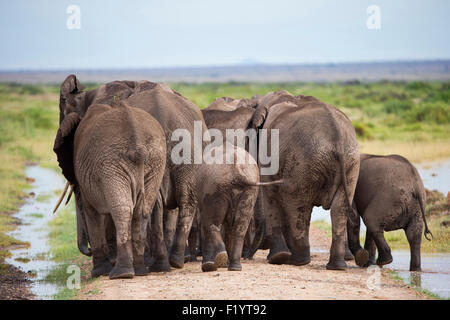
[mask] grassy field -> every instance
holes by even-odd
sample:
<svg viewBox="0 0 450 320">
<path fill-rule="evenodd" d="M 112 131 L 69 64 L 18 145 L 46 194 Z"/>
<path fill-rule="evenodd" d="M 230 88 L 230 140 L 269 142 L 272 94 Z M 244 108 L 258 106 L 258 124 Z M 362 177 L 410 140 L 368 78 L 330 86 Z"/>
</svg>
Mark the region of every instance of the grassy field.
<svg viewBox="0 0 450 320">
<path fill-rule="evenodd" d="M 294 94 L 312 95 L 343 110 L 353 122 L 363 152 L 382 154 L 399 153 L 414 162 L 450 158 L 450 82 L 389 82 L 365 83 L 354 82 L 350 83 L 326 83 L 322 84 L 304 83 L 251 84 L 241 83 L 213 84 L 190 84 L 178 83 L 170 85 L 203 109 L 217 97 L 228 96 L 236 98 L 248 98 L 255 94 L 264 94 L 270 91 L 285 89 Z M 10 83 L 0 85 L 0 178 L 1 182 L 0 187 L 0 269 L 4 259 L 8 254 L 8 247 L 20 243 L 4 234 L 18 223 L 11 215 L 20 205 L 27 195 L 28 184 L 24 172 L 26 164 L 35 163 L 58 170 L 55 156 L 52 150 L 54 137 L 58 126 L 58 112 L 59 90 L 58 86 L 40 85 L 22 85 Z M 50 234 L 55 257 L 61 261 L 77 261 L 80 255 L 75 248 L 75 219 L 63 212 L 53 221 Z M 448 234 L 445 239 L 448 248 Z M 88 84 L 92 89 L 96 84 Z"/>
</svg>

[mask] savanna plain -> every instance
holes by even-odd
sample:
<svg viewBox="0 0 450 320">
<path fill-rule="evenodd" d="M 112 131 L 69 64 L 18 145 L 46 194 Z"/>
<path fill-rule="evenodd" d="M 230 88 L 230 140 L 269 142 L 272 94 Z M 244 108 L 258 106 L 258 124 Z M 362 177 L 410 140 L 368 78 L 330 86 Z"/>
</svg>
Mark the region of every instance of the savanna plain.
<svg viewBox="0 0 450 320">
<path fill-rule="evenodd" d="M 59 299 L 426 299 L 439 297 L 429 292 L 401 282 L 394 272 L 385 267 L 379 270 L 381 282 L 375 289 L 372 285 L 373 272 L 358 267 L 349 261 L 347 271 L 329 271 L 325 269 L 330 245 L 330 225 L 321 221 L 313 223 L 311 230 L 312 262 L 303 267 L 269 265 L 265 259 L 268 251 L 258 251 L 253 260 L 244 260 L 242 272 L 229 272 L 224 269 L 209 273 L 201 273 L 200 262 L 187 263 L 183 269 L 126 280 L 111 281 L 104 277 L 93 280 L 89 279 L 90 259 L 79 254 L 76 242 L 76 225 L 73 200 L 52 218 L 47 227 L 50 251 L 28 259 L 51 260 L 56 263 L 44 280 L 58 285 L 60 289 L 52 298 Z M 301 94 L 314 96 L 339 108 L 352 120 L 362 152 L 376 154 L 401 154 L 415 164 L 450 160 L 450 82 L 429 81 L 399 82 L 384 81 L 369 83 L 352 81 L 325 83 L 206 83 L 202 84 L 174 83 L 169 85 L 201 108 L 207 107 L 216 97 L 249 98 L 254 95 L 285 89 L 295 95 Z M 55 85 L 26 85 L 14 83 L 1 83 L 0 91 L 0 299 L 37 298 L 27 289 L 34 274 L 25 274 L 5 261 L 14 249 L 26 247 L 30 244 L 16 239 L 9 234 L 22 222 L 15 217 L 15 213 L 32 195 L 29 190 L 33 180 L 26 177 L 25 170 L 28 165 L 37 165 L 60 173 L 52 147 L 58 124 L 59 87 Z M 447 195 L 429 190 L 426 211 L 428 223 L 434 235 L 433 241 L 422 241 L 422 252 L 450 252 L 449 201 Z M 70 289 L 65 286 L 68 265 L 80 265 L 82 272 L 81 289 Z M 403 231 L 384 233 L 392 249 L 409 249 Z M 89 83 L 88 89 L 95 88 L 99 84 Z M 48 215 L 52 212 L 42 212 L 35 215 Z"/>
</svg>

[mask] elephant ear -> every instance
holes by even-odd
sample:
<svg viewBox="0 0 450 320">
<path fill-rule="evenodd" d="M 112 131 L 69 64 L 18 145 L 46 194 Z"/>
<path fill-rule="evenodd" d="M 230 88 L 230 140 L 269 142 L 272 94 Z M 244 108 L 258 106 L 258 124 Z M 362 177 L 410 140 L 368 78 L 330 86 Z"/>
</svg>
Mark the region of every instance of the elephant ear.
<svg viewBox="0 0 450 320">
<path fill-rule="evenodd" d="M 265 120 L 268 113 L 268 108 L 263 104 L 259 104 L 256 108 L 255 112 L 254 112 L 251 120 L 250 125 L 253 129 L 256 129 L 261 128 L 264 123 Z"/>
<path fill-rule="evenodd" d="M 65 79 L 60 88 L 60 94 L 66 97 L 70 94 L 73 94 L 82 91 L 84 88 L 76 77 L 75 75 L 71 74 Z"/>
<path fill-rule="evenodd" d="M 56 136 L 53 149 L 57 156 L 58 163 L 62 170 L 62 172 L 66 179 L 73 185 L 75 181 L 74 167 L 73 163 L 74 147 L 74 137 L 76 129 L 80 121 L 78 114 L 74 112 L 72 112 L 65 117 L 62 122 Z"/>
</svg>

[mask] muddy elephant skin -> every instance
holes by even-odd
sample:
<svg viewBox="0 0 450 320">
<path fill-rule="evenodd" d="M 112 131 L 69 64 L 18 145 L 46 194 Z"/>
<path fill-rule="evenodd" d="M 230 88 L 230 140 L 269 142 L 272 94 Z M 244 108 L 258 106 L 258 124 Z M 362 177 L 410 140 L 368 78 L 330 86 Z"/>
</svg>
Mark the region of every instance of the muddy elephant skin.
<svg viewBox="0 0 450 320">
<path fill-rule="evenodd" d="M 108 274 L 110 278 L 129 278 L 135 275 L 147 275 L 147 270 L 144 264 L 144 254 L 146 225 L 158 193 L 165 169 L 166 142 L 162 128 L 156 120 L 144 111 L 122 104 L 113 107 L 102 104 L 92 104 L 81 120 L 76 112 L 65 113 L 56 136 L 54 148 L 60 166 L 69 182 L 75 186 L 75 194 L 77 206 L 77 224 L 85 224 L 88 233 L 79 242 L 89 240 L 93 259 L 92 277 Z M 107 238 L 111 236 L 104 231 L 112 227 L 104 226 L 108 221 L 107 217 L 112 219 L 115 234 L 117 253 L 114 268 L 110 263 Z"/>
<path fill-rule="evenodd" d="M 284 185 L 263 187 L 264 212 L 267 225 L 267 233 L 271 238 L 271 248 L 268 258 L 270 263 L 289 263 L 295 265 L 303 265 L 310 262 L 309 228 L 312 209 L 315 206 L 321 206 L 326 210 L 331 209 L 332 233 L 332 242 L 327 269 L 342 270 L 347 266 L 344 259 L 345 252 L 346 226 L 359 170 L 359 151 L 354 129 L 351 122 L 346 115 L 336 108 L 310 96 L 293 96 L 286 91 L 270 92 L 259 99 L 252 121 L 252 127 L 267 129 L 268 150 L 271 150 L 271 130 L 279 130 L 279 147 L 274 149 L 279 151 L 279 173 L 260 177 L 262 181 L 284 180 Z"/>
<path fill-rule="evenodd" d="M 193 218 L 198 206 L 195 190 L 195 173 L 198 165 L 191 160 L 191 164 L 175 164 L 171 159 L 172 148 L 179 142 L 170 140 L 175 129 L 185 129 L 190 133 L 192 150 L 191 154 L 194 155 L 194 121 L 198 122 L 203 132 L 207 131 L 202 115 L 198 107 L 178 93 L 164 84 L 142 81 L 138 82 L 132 81 L 115 81 L 105 84 L 94 90 L 85 91 L 75 75 L 69 75 L 61 86 L 60 95 L 60 121 L 68 114 L 75 112 L 82 119 L 91 104 L 98 103 L 111 105 L 123 100 L 128 105 L 145 111 L 154 117 L 162 127 L 166 138 L 166 168 L 160 190 L 160 195 L 156 201 L 152 215 L 152 240 L 154 261 L 150 271 L 170 271 L 170 267 L 181 268 L 184 264 L 184 250 Z M 169 210 L 179 208 L 179 217 L 173 242 L 169 256 L 164 241 L 162 221 L 163 221 L 163 210 Z M 201 141 L 203 148 L 205 147 L 205 142 Z"/>
<path fill-rule="evenodd" d="M 416 169 L 407 159 L 398 155 L 380 156 L 365 154 L 361 154 L 360 161 L 360 171 L 354 198 L 353 206 L 355 213 L 348 221 L 348 236 L 350 249 L 355 256 L 355 261 L 359 266 L 364 267 L 372 264 L 383 265 L 391 263 L 392 259 L 391 251 L 382 232 L 400 229 L 404 229 L 411 251 L 410 271 L 421 271 L 420 249 L 423 226 L 425 225 L 424 235 L 428 240 L 428 235 L 432 235 L 426 224 L 425 213 L 426 195 L 423 183 Z M 359 239 L 360 227 L 360 216 L 367 228 L 364 249 L 361 248 Z M 376 248 L 378 251 L 378 258 L 375 262 Z"/>
</svg>

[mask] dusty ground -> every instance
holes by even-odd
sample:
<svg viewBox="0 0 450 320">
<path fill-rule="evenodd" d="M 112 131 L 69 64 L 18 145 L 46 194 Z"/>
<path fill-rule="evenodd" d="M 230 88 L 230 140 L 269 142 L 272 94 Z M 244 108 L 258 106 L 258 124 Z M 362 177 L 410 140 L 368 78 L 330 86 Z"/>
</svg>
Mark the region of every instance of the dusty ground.
<svg viewBox="0 0 450 320">
<path fill-rule="evenodd" d="M 328 251 L 330 244 L 330 240 L 321 230 L 311 228 L 312 262 L 308 265 L 300 267 L 285 265 L 280 266 L 267 264 L 265 257 L 269 251 L 258 251 L 253 261 L 242 261 L 243 270 L 239 272 L 230 272 L 225 269 L 220 269 L 216 272 L 202 273 L 200 262 L 187 263 L 183 269 L 172 269 L 170 273 L 153 274 L 128 280 L 109 280 L 106 276 L 90 283 L 79 292 L 78 299 L 224 299 L 426 299 L 423 295 L 405 285 L 393 280 L 384 272 L 379 273 L 380 284 L 379 288 L 373 286 L 376 282 L 376 276 L 373 270 L 361 269 L 352 262 L 348 262 L 349 268 L 345 271 L 328 271 L 325 267 L 328 260 Z"/>
</svg>

